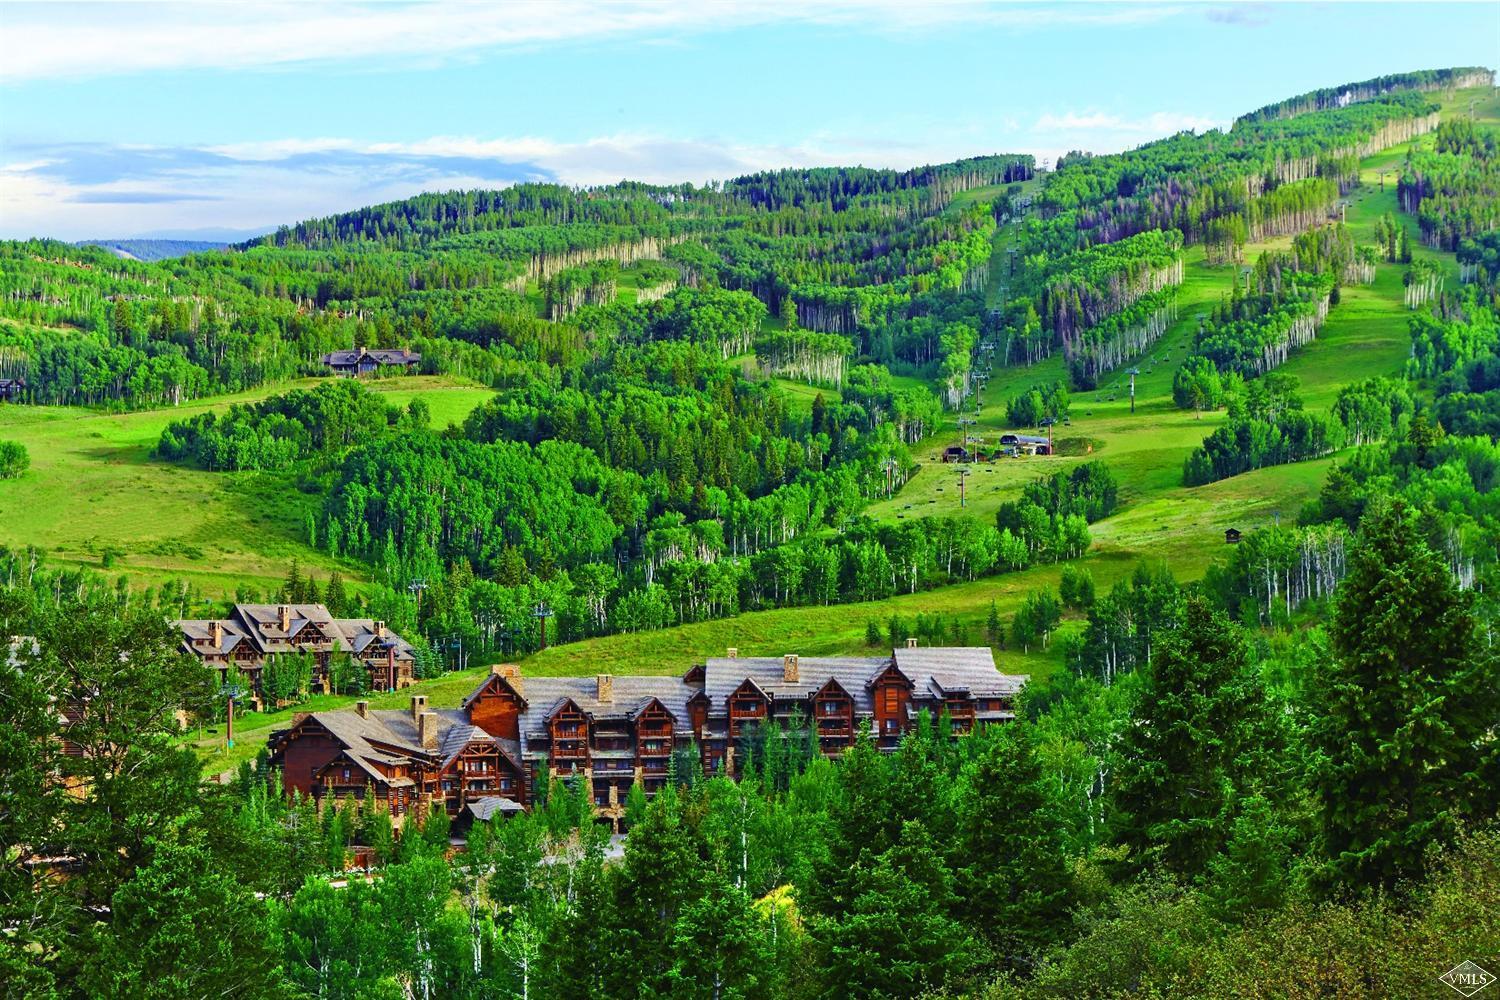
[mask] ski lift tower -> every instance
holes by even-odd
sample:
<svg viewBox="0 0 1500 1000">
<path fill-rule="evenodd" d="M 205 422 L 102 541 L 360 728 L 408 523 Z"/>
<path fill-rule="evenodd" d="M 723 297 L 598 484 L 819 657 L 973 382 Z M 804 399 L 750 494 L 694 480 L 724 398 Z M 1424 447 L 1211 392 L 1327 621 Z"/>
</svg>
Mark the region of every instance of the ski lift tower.
<svg viewBox="0 0 1500 1000">
<path fill-rule="evenodd" d="M 233 730 L 235 701 L 244 696 L 244 691 L 240 684 L 230 682 L 225 684 L 221 687 L 221 694 L 226 700 L 226 749 L 234 748 Z"/>
<path fill-rule="evenodd" d="M 546 619 L 556 614 L 544 600 L 536 604 L 531 615 L 539 620 L 540 630 L 540 637 L 539 652 L 546 649 Z"/>
<path fill-rule="evenodd" d="M 969 438 L 968 428 L 976 424 L 978 420 L 973 417 L 961 416 L 956 420 L 962 431 L 962 446 L 967 458 Z"/>
<path fill-rule="evenodd" d="M 1133 367 L 1126 371 L 1130 378 L 1130 385 L 1129 389 L 1130 399 L 1130 411 L 1133 415 L 1135 411 L 1136 389 L 1136 376 L 1140 374 L 1139 368 Z"/>
</svg>

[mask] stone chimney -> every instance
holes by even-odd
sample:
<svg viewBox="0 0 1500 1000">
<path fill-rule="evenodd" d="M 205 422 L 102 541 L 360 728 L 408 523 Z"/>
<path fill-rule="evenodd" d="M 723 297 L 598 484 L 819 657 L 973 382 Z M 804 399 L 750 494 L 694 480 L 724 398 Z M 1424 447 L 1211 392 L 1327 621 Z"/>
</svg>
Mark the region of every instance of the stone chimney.
<svg viewBox="0 0 1500 1000">
<path fill-rule="evenodd" d="M 915 637 L 909 637 L 905 640 L 906 648 L 917 648 L 918 644 L 918 639 Z"/>
<path fill-rule="evenodd" d="M 598 701 L 605 704 L 612 703 L 613 697 L 613 677 L 609 674 L 600 674 L 596 676 L 596 696 Z"/>
<path fill-rule="evenodd" d="M 517 666 L 513 664 L 494 664 L 491 669 L 492 673 L 504 678 L 518 694 L 523 694 L 523 679 Z"/>
<path fill-rule="evenodd" d="M 381 620 L 378 620 L 373 623 L 374 633 L 377 638 L 384 638 L 386 633 L 385 622 Z"/>
<path fill-rule="evenodd" d="M 290 624 L 291 610 L 288 605 L 280 605 L 278 609 L 279 624 L 281 632 L 286 633 L 290 632 Z"/>
<path fill-rule="evenodd" d="M 727 652 L 727 659 L 738 659 L 738 647 L 728 647 Z"/>
<path fill-rule="evenodd" d="M 424 695 L 413 695 L 411 698 L 411 714 L 414 721 L 418 721 L 424 712 L 425 714 L 427 707 L 427 697 Z"/>
<path fill-rule="evenodd" d="M 222 622 L 215 620 L 210 623 L 210 634 L 212 646 L 216 649 L 221 646 L 223 638 L 223 627 Z"/>
<path fill-rule="evenodd" d="M 797 654 L 787 654 L 783 656 L 783 680 L 787 683 L 797 683 L 799 680 L 799 658 Z"/>
<path fill-rule="evenodd" d="M 358 716 L 362 718 L 368 718 L 369 702 L 365 700 L 356 701 L 355 707 L 355 711 Z"/>
<path fill-rule="evenodd" d="M 424 711 L 420 715 L 417 720 L 420 743 L 424 749 L 436 749 L 438 742 L 437 728 L 438 718 L 437 713 Z"/>
</svg>

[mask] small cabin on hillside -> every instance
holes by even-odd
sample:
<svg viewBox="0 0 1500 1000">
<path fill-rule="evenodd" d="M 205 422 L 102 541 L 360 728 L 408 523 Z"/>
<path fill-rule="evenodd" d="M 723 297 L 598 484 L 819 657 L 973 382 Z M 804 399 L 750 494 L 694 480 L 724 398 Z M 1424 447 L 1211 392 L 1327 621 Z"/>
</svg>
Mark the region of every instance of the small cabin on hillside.
<svg viewBox="0 0 1500 1000">
<path fill-rule="evenodd" d="M 17 399 L 26 386 L 25 379 L 17 377 L 18 378 L 0 378 L 0 401 L 9 401 Z"/>
<path fill-rule="evenodd" d="M 353 350 L 335 351 L 321 356 L 321 361 L 337 374 L 355 377 L 367 376 L 383 369 L 390 370 L 397 374 L 414 374 L 420 365 L 421 354 L 407 349 L 388 349 L 370 350 L 362 347 Z"/>
<path fill-rule="evenodd" d="M 1225 540 L 1226 544 L 1238 544 L 1242 538 L 1242 533 L 1239 529 L 1231 527 L 1225 530 Z"/>
</svg>

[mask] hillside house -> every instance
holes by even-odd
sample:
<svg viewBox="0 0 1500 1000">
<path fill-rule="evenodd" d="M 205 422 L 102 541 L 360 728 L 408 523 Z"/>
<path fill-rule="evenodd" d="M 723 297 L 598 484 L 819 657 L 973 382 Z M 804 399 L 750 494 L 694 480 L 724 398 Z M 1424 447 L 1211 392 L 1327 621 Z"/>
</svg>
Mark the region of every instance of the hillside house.
<svg viewBox="0 0 1500 1000">
<path fill-rule="evenodd" d="M 313 659 L 313 689 L 327 690 L 329 663 L 335 655 L 349 655 L 366 670 L 370 689 L 390 691 L 410 685 L 414 679 L 415 654 L 411 644 L 387 628 L 383 621 L 368 619 L 335 619 L 323 604 L 258 605 L 236 604 L 228 618 L 208 620 L 179 620 L 174 623 L 182 635 L 182 648 L 226 676 L 235 667 L 251 686 L 254 701 L 259 704 L 261 672 L 272 658 L 284 655 L 308 655 Z"/>
<path fill-rule="evenodd" d="M 407 349 L 380 349 L 372 350 L 361 347 L 355 349 L 330 352 L 321 356 L 321 361 L 335 374 L 357 377 L 366 376 L 376 373 L 412 374 L 417 371 L 421 360 L 421 354 Z"/>
<path fill-rule="evenodd" d="M 24 378 L 0 378 L 0 401 L 13 401 L 19 399 L 26 386 Z"/>
</svg>

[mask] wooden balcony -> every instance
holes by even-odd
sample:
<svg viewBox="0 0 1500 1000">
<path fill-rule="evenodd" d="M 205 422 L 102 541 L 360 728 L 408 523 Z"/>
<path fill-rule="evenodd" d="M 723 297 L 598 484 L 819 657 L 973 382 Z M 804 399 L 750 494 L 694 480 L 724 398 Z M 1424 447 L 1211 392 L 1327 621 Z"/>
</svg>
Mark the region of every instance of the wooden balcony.
<svg viewBox="0 0 1500 1000">
<path fill-rule="evenodd" d="M 589 755 L 589 748 L 586 742 L 579 740 L 571 740 L 559 741 L 554 739 L 549 753 L 552 759 L 579 760 L 587 759 Z"/>
</svg>

